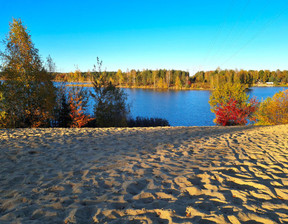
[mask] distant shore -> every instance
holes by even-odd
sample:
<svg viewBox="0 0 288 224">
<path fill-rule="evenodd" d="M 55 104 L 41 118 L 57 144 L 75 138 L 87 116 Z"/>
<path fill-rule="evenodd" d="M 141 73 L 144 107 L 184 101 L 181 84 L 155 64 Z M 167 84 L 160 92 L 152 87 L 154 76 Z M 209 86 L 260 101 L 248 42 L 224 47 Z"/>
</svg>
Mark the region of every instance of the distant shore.
<svg viewBox="0 0 288 224">
<path fill-rule="evenodd" d="M 140 89 L 148 89 L 167 90 L 213 90 L 212 88 L 208 88 L 202 87 L 201 86 L 197 87 L 185 88 L 186 87 L 180 88 L 173 87 L 165 88 L 159 88 L 152 86 L 117 86 L 115 87 L 121 88 Z M 78 87 L 93 87 L 93 85 L 91 81 L 72 82 L 62 81 L 56 80 L 52 80 L 53 82 L 64 83 L 68 83 L 64 86 L 73 87 L 73 86 Z M 254 84 L 250 87 L 288 87 L 288 84 L 277 85 L 263 84 Z M 5 81 L 4 79 L 0 79 L 0 81 Z"/>
<path fill-rule="evenodd" d="M 165 88 L 166 90 L 170 89 L 168 90 L 212 90 L 214 89 L 208 88 L 199 87 L 197 88 L 182 88 L 168 87 L 170 88 Z M 70 87 L 74 86 L 89 87 L 93 87 L 93 86 L 92 82 L 88 81 L 84 81 L 86 82 L 79 82 L 79 84 L 69 84 L 69 82 L 65 85 Z M 116 86 L 120 88 L 143 89 L 160 89 L 153 86 Z M 254 84 L 250 87 L 288 87 L 288 84 L 284 85 L 278 85 L 260 84 Z M 72 83 L 76 83 L 78 82 L 74 82 Z M 58 82 L 57 80 L 56 82 Z"/>
<path fill-rule="evenodd" d="M 288 189 L 287 125 L 262 127 L 257 126 L 229 127 L 179 127 L 129 128 L 37 129 L 0 129 L 0 184 L 0 223 L 132 223 L 242 223 L 254 221 L 258 223 L 288 223 Z"/>
</svg>

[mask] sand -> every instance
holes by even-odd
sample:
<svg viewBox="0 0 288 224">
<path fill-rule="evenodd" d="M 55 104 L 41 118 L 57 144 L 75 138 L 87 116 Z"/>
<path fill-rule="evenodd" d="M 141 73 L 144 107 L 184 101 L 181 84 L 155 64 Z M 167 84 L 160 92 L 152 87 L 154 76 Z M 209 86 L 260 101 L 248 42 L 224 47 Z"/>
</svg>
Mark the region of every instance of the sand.
<svg viewBox="0 0 288 224">
<path fill-rule="evenodd" d="M 263 127 L 191 127 L 87 129 L 24 129 L 0 130 L 0 223 L 166 223 L 266 223 L 288 223 L 288 125 Z"/>
</svg>

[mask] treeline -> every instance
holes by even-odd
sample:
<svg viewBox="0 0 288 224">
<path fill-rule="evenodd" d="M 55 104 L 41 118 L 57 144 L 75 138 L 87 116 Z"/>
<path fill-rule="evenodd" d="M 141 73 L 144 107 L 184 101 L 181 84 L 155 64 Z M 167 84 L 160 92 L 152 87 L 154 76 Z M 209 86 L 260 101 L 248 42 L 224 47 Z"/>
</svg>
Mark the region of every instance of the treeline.
<svg viewBox="0 0 288 224">
<path fill-rule="evenodd" d="M 137 70 L 133 70 L 125 72 L 119 70 L 116 72 L 103 71 L 101 75 L 105 76 L 107 81 L 112 83 L 114 85 L 122 87 L 139 87 L 162 88 L 162 89 L 173 88 L 179 89 L 186 88 L 191 88 L 191 81 L 189 78 L 189 73 L 184 71 L 176 70 L 169 70 L 161 69 L 159 70 L 145 70 L 141 71 Z M 96 77 L 100 77 L 99 72 L 83 72 L 76 70 L 75 72 L 65 73 L 56 73 L 54 77 L 54 81 L 79 82 L 87 82 L 92 81 Z"/>
<path fill-rule="evenodd" d="M 288 71 L 286 70 L 282 71 L 278 70 L 277 71 L 261 70 L 260 71 L 254 70 L 248 70 L 250 71 L 242 70 L 239 71 L 235 70 L 224 70 L 216 69 L 218 70 L 205 72 L 203 71 L 198 72 L 191 78 L 191 83 L 196 83 L 201 84 L 212 89 L 227 83 L 234 84 L 241 84 L 249 86 L 260 84 L 266 84 L 266 82 L 273 82 L 274 85 L 286 85 L 288 82 Z"/>
<path fill-rule="evenodd" d="M 278 70 L 275 71 L 265 70 L 256 71 L 258 70 L 222 70 L 218 69 L 214 71 L 200 71 L 190 78 L 189 72 L 178 70 L 169 70 L 161 69 L 159 70 L 146 70 L 140 71 L 133 70 L 125 72 L 118 70 L 117 72 L 105 71 L 103 72 L 106 79 L 114 85 L 121 87 L 157 88 L 168 89 L 168 88 L 175 89 L 189 89 L 200 88 L 213 89 L 220 85 L 228 83 L 235 84 L 241 84 L 249 86 L 264 84 L 268 82 L 273 82 L 274 85 L 286 85 L 288 82 L 288 71 L 286 70 L 282 71 Z M 96 72 L 81 72 L 79 69 L 74 72 L 66 73 L 54 73 L 54 81 L 77 82 L 89 82 L 93 80 L 93 77 L 100 77 Z"/>
</svg>

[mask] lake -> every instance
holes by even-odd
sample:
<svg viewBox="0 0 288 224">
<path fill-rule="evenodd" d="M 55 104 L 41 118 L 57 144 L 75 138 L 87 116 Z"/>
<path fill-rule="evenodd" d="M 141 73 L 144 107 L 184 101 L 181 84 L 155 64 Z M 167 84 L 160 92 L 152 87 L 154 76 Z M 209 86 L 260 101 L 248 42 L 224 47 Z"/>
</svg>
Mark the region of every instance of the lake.
<svg viewBox="0 0 288 224">
<path fill-rule="evenodd" d="M 216 116 L 210 111 L 209 98 L 211 92 L 207 90 L 188 90 L 176 91 L 172 90 L 166 91 L 160 91 L 149 89 L 125 89 L 124 90 L 128 97 L 128 103 L 131 105 L 130 110 L 130 114 L 134 119 L 136 116 L 149 117 L 153 117 L 164 118 L 168 120 L 171 126 L 214 126 L 213 120 Z M 287 87 L 251 87 L 248 93 L 251 97 L 255 96 L 260 100 L 266 99 L 267 97 L 271 97 L 276 93 L 284 89 L 288 89 Z M 93 102 L 90 102 L 88 112 L 92 114 L 93 110 Z"/>
</svg>

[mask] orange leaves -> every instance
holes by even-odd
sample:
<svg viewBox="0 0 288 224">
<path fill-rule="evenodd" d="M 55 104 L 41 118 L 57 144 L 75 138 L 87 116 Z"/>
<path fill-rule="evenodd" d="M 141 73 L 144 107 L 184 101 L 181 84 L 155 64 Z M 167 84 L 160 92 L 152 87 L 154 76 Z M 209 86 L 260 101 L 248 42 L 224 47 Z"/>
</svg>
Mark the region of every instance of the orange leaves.
<svg viewBox="0 0 288 224">
<path fill-rule="evenodd" d="M 79 92 L 78 92 L 73 96 L 71 93 L 69 102 L 71 111 L 69 115 L 70 115 L 72 122 L 70 126 L 70 127 L 75 128 L 79 128 L 85 125 L 90 121 L 94 119 L 89 116 L 90 115 L 85 115 L 83 111 L 82 104 L 81 95 L 80 97 Z"/>
<path fill-rule="evenodd" d="M 42 126 L 46 123 L 44 122 L 49 119 L 50 115 L 47 111 L 44 110 L 39 107 L 37 108 L 28 108 L 25 111 L 26 122 L 30 124 L 28 125 L 33 128 L 37 128 Z"/>
</svg>

